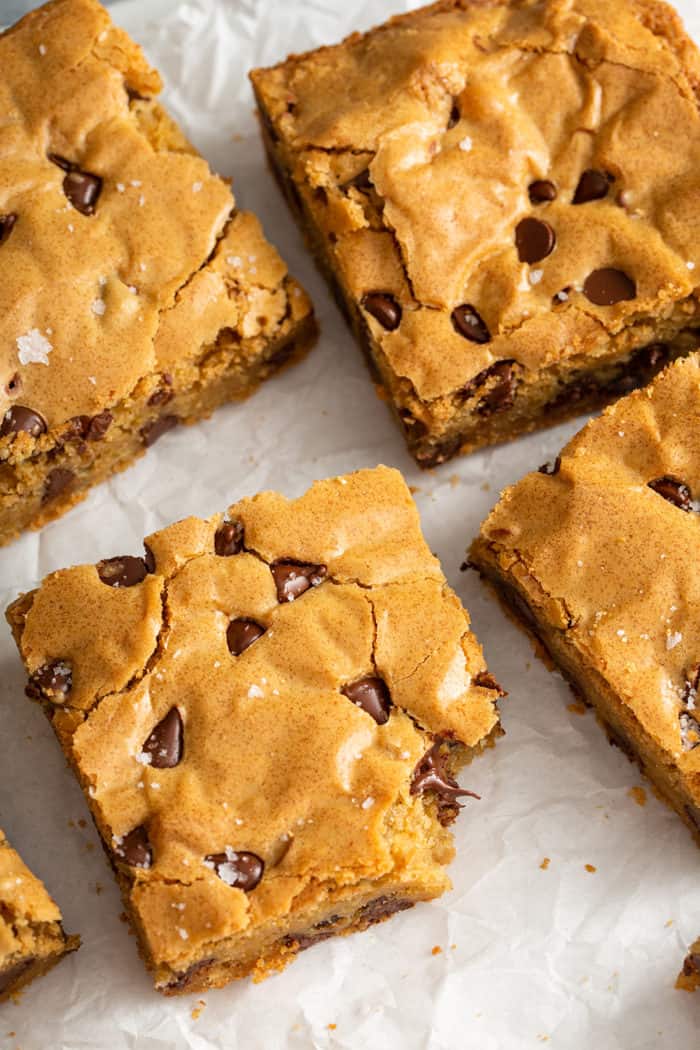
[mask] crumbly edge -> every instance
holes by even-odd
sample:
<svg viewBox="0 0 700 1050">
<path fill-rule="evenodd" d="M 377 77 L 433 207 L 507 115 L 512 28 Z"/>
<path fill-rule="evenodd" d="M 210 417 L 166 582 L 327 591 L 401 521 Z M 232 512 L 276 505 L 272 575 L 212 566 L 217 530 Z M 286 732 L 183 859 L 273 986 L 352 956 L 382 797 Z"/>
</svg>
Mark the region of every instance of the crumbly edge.
<svg viewBox="0 0 700 1050">
<path fill-rule="evenodd" d="M 684 962 L 683 968 L 677 979 L 676 984 L 676 989 L 692 992 L 700 988 L 700 938 L 690 948 Z"/>
<path fill-rule="evenodd" d="M 388 402 L 402 430 L 410 452 L 419 466 L 429 470 L 460 454 L 465 454 L 602 409 L 620 396 L 648 382 L 671 361 L 697 350 L 700 343 L 700 302 L 695 294 L 676 303 L 670 316 L 652 321 L 647 317 L 631 323 L 609 340 L 607 354 L 575 355 L 539 371 L 536 382 L 520 385 L 512 407 L 486 415 L 480 406 L 493 387 L 493 379 L 475 387 L 471 384 L 430 401 L 420 398 L 409 378 L 396 373 L 374 336 L 360 306 L 341 279 L 309 185 L 299 183 L 294 174 L 294 159 L 305 150 L 290 149 L 276 132 L 275 116 L 266 106 L 263 92 L 265 75 L 291 67 L 319 53 L 335 50 L 387 29 L 415 21 L 416 11 L 396 16 L 364 34 L 355 33 L 339 44 L 292 56 L 269 69 L 254 70 L 251 75 L 263 139 L 270 167 L 317 263 L 361 348 L 381 397 Z M 700 103 L 700 55 L 675 11 L 660 0 L 633 0 L 642 23 L 677 54 Z M 513 0 L 441 0 L 420 10 L 421 18 L 426 12 L 483 6 L 508 6 Z M 666 344 L 669 355 L 652 368 L 635 361 L 635 352 L 657 341 Z M 413 289 L 401 251 L 397 258 L 409 289 Z"/>
<path fill-rule="evenodd" d="M 516 576 L 504 570 L 500 564 L 496 547 L 481 537 L 476 539 L 469 552 L 469 566 L 475 568 L 494 591 L 506 613 L 534 639 L 536 652 L 548 664 L 558 669 L 569 684 L 576 698 L 593 708 L 611 743 L 619 747 L 652 783 L 659 797 L 675 810 L 691 831 L 700 846 L 700 799 L 693 796 L 691 783 L 679 770 L 672 757 L 645 729 L 631 710 L 611 688 L 599 670 L 587 661 L 568 638 L 568 631 L 551 625 L 531 603 L 528 595 L 519 584 Z"/>
<path fill-rule="evenodd" d="M 60 926 L 62 940 L 54 951 L 44 955 L 19 958 L 0 969 L 0 983 L 6 973 L 16 970 L 16 976 L 12 982 L 0 995 L 0 1003 L 15 996 L 18 992 L 38 978 L 46 974 L 68 955 L 76 951 L 80 946 L 80 938 L 76 935 L 66 935 Z"/>
<path fill-rule="evenodd" d="M 431 839 L 425 841 L 444 855 L 434 868 L 440 874 L 431 885 L 423 885 L 394 875 L 375 881 L 365 879 L 356 885 L 334 893 L 332 884 L 327 887 L 327 904 L 313 912 L 301 913 L 286 928 L 276 919 L 253 931 L 212 943 L 206 957 L 194 959 L 186 970 L 178 972 L 164 964 L 156 964 L 146 947 L 147 937 L 132 906 L 132 891 L 137 881 L 132 868 L 116 862 L 103 831 L 103 826 L 91 801 L 90 788 L 74 756 L 71 744 L 74 731 L 105 697 L 100 697 L 87 712 L 60 705 L 75 720 L 68 729 L 59 727 L 56 717 L 57 707 L 44 699 L 40 702 L 71 768 L 82 789 L 106 855 L 118 882 L 127 916 L 137 935 L 138 950 L 147 968 L 154 973 L 157 990 L 169 996 L 221 986 L 233 979 L 252 975 L 258 981 L 288 965 L 299 951 L 333 935 L 343 935 L 363 929 L 412 904 L 439 896 L 451 885 L 443 870 L 453 854 L 453 844 L 447 828 L 456 818 L 461 807 L 456 803 L 445 802 L 430 792 L 422 796 L 424 807 L 431 819 Z M 489 734 L 473 746 L 442 736 L 448 771 L 453 777 L 478 754 L 491 747 L 504 732 L 498 718 L 498 699 L 506 693 L 492 679 L 496 721 Z M 198 554 L 188 559 L 169 577 L 165 577 L 162 595 L 163 618 L 154 650 L 146 664 L 119 693 L 124 693 L 154 668 L 163 649 L 169 628 L 167 587 Z M 24 623 L 37 592 L 32 591 L 20 596 L 5 612 L 20 654 Z M 436 738 L 407 711 L 429 745 Z M 377 900 L 391 902 L 384 913 L 368 916 L 368 909 L 378 907 Z M 390 812 L 400 830 L 401 805 L 397 804 Z M 246 546 L 246 552 L 268 564 L 260 553 Z M 355 581 L 335 581 L 329 578 L 324 585 L 346 585 Z M 369 594 L 372 588 L 366 587 L 373 617 L 374 610 Z M 449 585 L 444 580 L 443 588 L 449 592 Z"/>
</svg>

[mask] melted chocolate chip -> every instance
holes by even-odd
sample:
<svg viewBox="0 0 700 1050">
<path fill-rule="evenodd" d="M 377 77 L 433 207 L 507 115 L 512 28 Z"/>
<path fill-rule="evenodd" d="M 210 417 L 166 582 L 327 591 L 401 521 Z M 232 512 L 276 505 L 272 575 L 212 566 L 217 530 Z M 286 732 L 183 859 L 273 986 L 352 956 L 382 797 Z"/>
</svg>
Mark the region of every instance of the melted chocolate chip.
<svg viewBox="0 0 700 1050">
<path fill-rule="evenodd" d="M 478 687 L 498 692 L 501 696 L 505 695 L 502 688 L 494 676 L 489 671 L 482 671 L 477 674 L 474 679 L 474 684 Z"/>
<path fill-rule="evenodd" d="M 298 952 L 304 951 L 312 946 L 335 936 L 335 931 L 322 931 L 317 933 L 294 933 L 287 935 L 283 938 L 283 942 L 286 947 L 293 948 Z"/>
<path fill-rule="evenodd" d="M 583 171 L 573 198 L 573 204 L 578 205 L 605 198 L 608 194 L 610 186 L 614 179 L 610 174 L 593 169 Z"/>
<path fill-rule="evenodd" d="M 35 438 L 46 432 L 47 428 L 46 422 L 39 413 L 27 407 L 20 405 L 13 405 L 5 412 L 0 425 L 0 438 L 10 434 L 24 432 Z"/>
<path fill-rule="evenodd" d="M 144 558 L 126 555 L 100 561 L 96 567 L 100 579 L 104 584 L 117 588 L 131 587 L 142 582 L 148 573 L 148 568 Z"/>
<path fill-rule="evenodd" d="M 151 868 L 153 861 L 153 853 L 146 828 L 143 826 L 138 826 L 115 843 L 114 852 L 116 856 L 130 866 L 146 870 Z"/>
<path fill-rule="evenodd" d="M 30 677 L 26 689 L 26 695 L 34 699 L 45 699 L 60 703 L 65 701 L 72 688 L 72 667 L 66 660 L 59 659 L 45 664 L 38 668 Z"/>
<path fill-rule="evenodd" d="M 362 919 L 369 924 L 374 924 L 380 922 L 401 911 L 406 910 L 414 906 L 415 902 L 386 895 L 383 895 L 367 903 L 360 909 L 359 914 Z"/>
<path fill-rule="evenodd" d="M 303 594 L 310 588 L 320 585 L 327 576 L 326 566 L 303 563 L 290 560 L 281 560 L 270 566 L 277 590 L 277 596 L 280 603 L 292 602 Z"/>
<path fill-rule="evenodd" d="M 89 216 L 94 214 L 95 208 L 102 189 L 102 180 L 99 176 L 77 169 L 68 171 L 63 181 L 63 190 L 66 197 L 75 209 L 84 215 Z"/>
<path fill-rule="evenodd" d="M 491 334 L 486 324 L 473 306 L 469 304 L 463 304 L 452 310 L 451 321 L 457 333 L 470 341 L 480 344 L 488 343 L 491 339 Z"/>
<path fill-rule="evenodd" d="M 556 237 L 554 231 L 550 225 L 542 220 L 529 217 L 521 220 L 516 229 L 516 245 L 520 262 L 533 264 L 542 260 L 551 254 L 556 244 Z"/>
<path fill-rule="evenodd" d="M 557 456 L 553 463 L 545 463 L 540 467 L 538 473 L 549 476 L 554 476 L 558 474 L 561 466 L 561 457 Z"/>
<path fill-rule="evenodd" d="M 664 476 L 647 483 L 649 487 L 669 502 L 673 504 L 680 509 L 687 512 L 692 509 L 692 496 L 689 487 L 683 482 L 670 476 Z"/>
<path fill-rule="evenodd" d="M 633 300 L 636 296 L 636 284 L 629 276 L 622 271 L 614 268 L 604 268 L 592 272 L 587 278 L 584 284 L 584 292 L 589 301 L 598 306 L 611 306 L 623 301 Z"/>
<path fill-rule="evenodd" d="M 449 773 L 447 767 L 447 756 L 442 750 L 443 740 L 439 737 L 415 767 L 410 789 L 412 795 L 421 794 L 427 791 L 435 792 L 443 800 L 455 804 L 458 798 L 467 796 L 479 799 L 478 795 L 466 790 L 460 789 L 456 781 Z"/>
<path fill-rule="evenodd" d="M 9 237 L 16 223 L 18 216 L 14 213 L 8 213 L 10 214 L 0 215 L 0 245 L 4 243 Z"/>
<path fill-rule="evenodd" d="M 550 202 L 555 200 L 557 196 L 557 189 L 554 183 L 548 180 L 536 180 L 530 184 L 528 190 L 530 202 L 535 205 Z"/>
<path fill-rule="evenodd" d="M 105 436 L 113 421 L 113 415 L 107 410 L 106 410 L 92 417 L 79 417 L 84 420 L 83 433 L 84 440 L 95 441 L 102 440 Z"/>
<path fill-rule="evenodd" d="M 243 550 L 244 540 L 244 529 L 241 521 L 225 521 L 219 528 L 215 535 L 215 553 L 219 556 L 226 557 L 235 555 L 239 553 Z"/>
<path fill-rule="evenodd" d="M 392 704 L 389 691 L 383 679 L 375 676 L 370 676 L 343 687 L 341 691 L 352 703 L 361 708 L 374 719 L 377 724 L 382 725 L 388 721 Z"/>
<path fill-rule="evenodd" d="M 402 308 L 395 298 L 388 293 L 370 292 L 365 295 L 362 300 L 362 307 L 381 324 L 387 331 L 393 331 L 397 329 L 400 323 L 402 315 Z"/>
<path fill-rule="evenodd" d="M 450 130 L 458 124 L 461 118 L 459 106 L 455 101 L 452 106 L 446 129 Z"/>
<path fill-rule="evenodd" d="M 156 559 L 154 554 L 150 547 L 144 541 L 144 547 L 145 553 L 144 558 L 144 562 L 148 574 L 154 574 L 156 570 Z"/>
<path fill-rule="evenodd" d="M 237 851 L 227 848 L 226 852 L 207 855 L 204 863 L 209 867 L 213 868 L 218 877 L 229 886 L 238 888 L 248 893 L 255 889 L 261 880 L 264 872 L 264 861 L 255 853 L 244 851 Z"/>
<path fill-rule="evenodd" d="M 165 415 L 146 424 L 141 428 L 140 432 L 143 442 L 146 447 L 150 447 L 157 441 L 167 432 L 179 424 L 180 420 L 177 415 Z"/>
<path fill-rule="evenodd" d="M 460 390 L 461 397 L 466 400 L 480 392 L 488 385 L 489 389 L 482 397 L 478 406 L 479 413 L 483 415 L 495 414 L 510 409 L 514 403 L 517 391 L 517 369 L 514 361 L 504 361 L 496 363 L 480 373 Z"/>
<path fill-rule="evenodd" d="M 256 641 L 265 634 L 266 628 L 251 619 L 240 618 L 232 621 L 227 630 L 227 644 L 232 655 L 239 656 Z"/>
<path fill-rule="evenodd" d="M 150 765 L 154 768 L 163 769 L 176 767 L 182 759 L 184 730 L 182 719 L 177 707 L 173 707 L 168 713 L 154 728 L 145 742 L 142 749 L 143 754 L 150 756 Z"/>
<path fill-rule="evenodd" d="M 49 472 L 45 480 L 42 496 L 42 503 L 45 504 L 55 499 L 60 495 L 72 484 L 75 479 L 75 473 L 68 468 L 55 468 Z"/>
<path fill-rule="evenodd" d="M 176 979 L 168 983 L 166 987 L 168 991 L 182 991 L 189 988 L 195 977 L 216 961 L 212 957 L 199 961 L 191 966 L 185 971 L 177 975 Z"/>
</svg>

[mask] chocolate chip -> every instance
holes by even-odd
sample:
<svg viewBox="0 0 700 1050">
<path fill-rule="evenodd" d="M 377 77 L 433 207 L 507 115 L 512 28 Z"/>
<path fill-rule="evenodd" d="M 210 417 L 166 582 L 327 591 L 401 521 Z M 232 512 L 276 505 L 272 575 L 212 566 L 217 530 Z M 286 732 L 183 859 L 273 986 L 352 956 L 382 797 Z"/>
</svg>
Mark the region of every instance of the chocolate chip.
<svg viewBox="0 0 700 1050">
<path fill-rule="evenodd" d="M 536 180 L 530 184 L 528 190 L 530 202 L 535 205 L 550 202 L 556 199 L 557 195 L 557 189 L 554 183 L 548 180 Z"/>
<path fill-rule="evenodd" d="M 628 301 L 636 298 L 636 284 L 626 273 L 614 268 L 604 268 L 592 272 L 587 278 L 584 285 L 584 293 L 593 304 L 600 306 L 610 306 L 622 301 Z"/>
<path fill-rule="evenodd" d="M 425 469 L 431 469 L 444 463 L 458 453 L 464 441 L 463 437 L 457 436 L 425 450 L 421 450 L 416 453 L 416 458 L 421 467 Z"/>
<path fill-rule="evenodd" d="M 148 573 L 148 569 L 144 558 L 126 555 L 100 561 L 96 567 L 100 579 L 104 584 L 117 588 L 131 587 L 142 582 Z"/>
<path fill-rule="evenodd" d="M 153 853 L 146 828 L 142 826 L 138 826 L 124 836 L 115 840 L 114 852 L 116 856 L 130 866 L 146 870 L 152 867 L 153 859 Z"/>
<path fill-rule="evenodd" d="M 360 917 L 369 924 L 374 924 L 380 922 L 401 911 L 406 910 L 414 906 L 415 901 L 382 895 L 362 906 L 359 912 Z"/>
<path fill-rule="evenodd" d="M 494 675 L 487 671 L 482 671 L 477 674 L 474 679 L 474 684 L 478 687 L 487 689 L 493 691 L 497 691 L 501 696 L 505 695 L 502 688 L 494 676 Z"/>
<path fill-rule="evenodd" d="M 529 264 L 533 264 L 542 260 L 551 254 L 556 244 L 556 237 L 554 231 L 550 225 L 542 220 L 529 217 L 522 220 L 517 226 L 515 239 L 520 261 Z"/>
<path fill-rule="evenodd" d="M 460 394 L 464 401 L 481 392 L 484 387 L 489 387 L 488 391 L 483 394 L 478 406 L 479 413 L 483 415 L 495 414 L 509 409 L 513 405 L 517 391 L 517 370 L 515 361 L 501 361 L 491 366 L 480 373 L 461 389 Z"/>
<path fill-rule="evenodd" d="M 573 198 L 573 204 L 578 205 L 605 198 L 608 194 L 611 184 L 614 180 L 613 176 L 595 169 L 587 169 L 581 176 Z"/>
<path fill-rule="evenodd" d="M 372 190 L 373 185 L 368 167 L 346 182 L 342 188 L 346 188 L 353 187 L 362 192 L 368 192 Z"/>
<path fill-rule="evenodd" d="M 148 574 L 154 574 L 156 570 L 156 559 L 154 554 L 148 544 L 144 543 L 144 547 L 145 553 L 144 558 L 144 562 Z"/>
<path fill-rule="evenodd" d="M 174 396 L 174 392 L 172 389 L 173 380 L 171 375 L 167 373 L 162 373 L 161 378 L 162 386 L 153 393 L 149 398 L 147 402 L 149 406 L 163 405 L 169 402 Z"/>
<path fill-rule="evenodd" d="M 10 434 L 24 432 L 35 438 L 46 432 L 47 428 L 47 423 L 39 413 L 27 407 L 20 405 L 13 405 L 5 412 L 0 425 L 0 438 Z"/>
<path fill-rule="evenodd" d="M 26 695 L 34 699 L 45 699 L 60 703 L 64 701 L 72 689 L 72 666 L 65 660 L 60 659 L 44 664 L 31 674 L 26 689 Z"/>
<path fill-rule="evenodd" d="M 173 707 L 168 713 L 154 728 L 143 745 L 142 753 L 150 756 L 150 765 L 154 768 L 163 769 L 176 767 L 182 759 L 184 729 L 182 719 L 177 707 Z"/>
<path fill-rule="evenodd" d="M 664 476 L 647 483 L 649 487 L 665 499 L 680 509 L 687 512 L 692 509 L 692 496 L 689 487 L 683 482 L 671 476 Z"/>
<path fill-rule="evenodd" d="M 9 238 L 10 234 L 16 223 L 18 216 L 14 213 L 8 213 L 10 214 L 0 215 L 0 246 Z"/>
<path fill-rule="evenodd" d="M 484 344 L 490 342 L 491 334 L 486 324 L 473 306 L 469 304 L 462 304 L 453 310 L 451 316 L 452 323 L 457 333 L 470 341 L 479 344 Z"/>
<path fill-rule="evenodd" d="M 544 475 L 550 476 L 554 476 L 559 473 L 561 462 L 561 457 L 557 456 L 553 463 L 545 463 L 540 467 L 538 472 Z"/>
<path fill-rule="evenodd" d="M 206 855 L 205 863 L 208 867 L 213 868 L 218 877 L 229 886 L 238 888 L 248 893 L 255 889 L 261 880 L 264 872 L 264 861 L 255 853 L 244 851 L 235 851 L 228 847 L 224 853 Z"/>
<path fill-rule="evenodd" d="M 400 323 L 402 315 L 402 308 L 395 298 L 389 293 L 371 292 L 365 295 L 361 301 L 363 308 L 381 324 L 387 331 L 393 331 L 397 329 Z"/>
<path fill-rule="evenodd" d="M 141 428 L 140 432 L 143 442 L 146 447 L 150 447 L 157 441 L 167 432 L 177 426 L 180 421 L 179 417 L 175 415 L 165 415 L 146 424 Z"/>
<path fill-rule="evenodd" d="M 292 602 L 303 594 L 310 588 L 320 585 L 327 576 L 326 566 L 303 563 L 290 560 L 281 560 L 270 566 L 277 590 L 277 596 L 280 603 Z"/>
<path fill-rule="evenodd" d="M 77 211 L 87 216 L 94 214 L 96 204 L 102 189 L 102 180 L 99 176 L 77 169 L 69 170 L 63 181 L 63 190 L 66 197 Z"/>
<path fill-rule="evenodd" d="M 655 342 L 641 348 L 633 354 L 631 364 L 643 375 L 647 375 L 651 378 L 654 375 L 670 361 L 670 348 L 667 343 L 659 342 Z"/>
<path fill-rule="evenodd" d="M 238 656 L 242 653 L 265 633 L 266 628 L 251 619 L 240 618 L 231 621 L 227 630 L 227 641 L 229 650 L 233 656 Z"/>
<path fill-rule="evenodd" d="M 352 703 L 361 708 L 374 719 L 377 724 L 382 725 L 388 721 L 392 704 L 389 691 L 383 679 L 375 676 L 370 676 L 343 687 L 341 691 Z"/>
<path fill-rule="evenodd" d="M 466 790 L 460 789 L 456 781 L 449 773 L 447 767 L 447 756 L 442 749 L 444 742 L 442 738 L 438 738 L 415 767 L 410 789 L 412 795 L 421 794 L 427 791 L 435 792 L 440 798 L 451 803 L 456 803 L 458 798 L 467 796 L 479 799 L 478 795 Z"/>
<path fill-rule="evenodd" d="M 84 435 L 85 439 L 91 441 L 98 441 L 103 439 L 113 421 L 113 415 L 106 410 L 88 419 L 87 426 Z"/>
<path fill-rule="evenodd" d="M 49 472 L 45 480 L 42 496 L 42 503 L 45 504 L 55 499 L 60 495 L 72 484 L 75 479 L 75 473 L 68 468 L 55 468 Z"/>
<path fill-rule="evenodd" d="M 236 555 L 243 549 L 244 541 L 244 529 L 242 523 L 237 521 L 226 521 L 220 526 L 215 535 L 215 553 L 219 556 L 226 557 Z"/>
<path fill-rule="evenodd" d="M 461 118 L 460 110 L 458 105 L 455 101 L 452 106 L 446 129 L 450 130 L 457 125 Z"/>
<path fill-rule="evenodd" d="M 211 957 L 195 963 L 185 971 L 177 975 L 176 978 L 165 986 L 168 991 L 177 991 L 190 990 L 190 985 L 193 984 L 193 978 L 212 965 L 216 960 Z"/>
<path fill-rule="evenodd" d="M 14 984 L 18 982 L 37 961 L 36 956 L 23 960 L 0 972 L 0 996 L 10 989 Z"/>
<path fill-rule="evenodd" d="M 283 938 L 283 944 L 289 948 L 293 948 L 298 952 L 304 951 L 315 944 L 319 943 L 335 936 L 335 931 L 323 931 L 321 932 L 308 934 L 302 933 L 294 933 L 287 935 Z"/>
</svg>

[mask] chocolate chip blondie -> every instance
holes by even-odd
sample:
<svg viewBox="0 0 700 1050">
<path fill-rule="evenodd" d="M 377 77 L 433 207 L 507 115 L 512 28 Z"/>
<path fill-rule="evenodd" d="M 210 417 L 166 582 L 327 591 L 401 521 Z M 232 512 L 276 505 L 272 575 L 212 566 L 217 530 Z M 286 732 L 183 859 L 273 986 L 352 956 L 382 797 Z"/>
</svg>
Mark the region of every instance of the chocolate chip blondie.
<svg viewBox="0 0 700 1050">
<path fill-rule="evenodd" d="M 694 355 L 667 368 L 651 385 L 624 398 L 578 433 L 555 461 L 506 490 L 471 549 L 471 560 L 541 643 L 584 701 L 594 706 L 610 736 L 639 765 L 700 840 L 700 711 L 698 705 L 700 637 L 700 574 L 695 571 L 700 522 L 700 359 Z"/>
<path fill-rule="evenodd" d="M 76 950 L 81 942 L 77 936 L 66 936 L 61 924 L 61 913 L 41 882 L 25 865 L 0 830 L 0 1001 L 7 998 L 39 976 L 47 972 L 67 954 Z"/>
<path fill-rule="evenodd" d="M 270 161 L 403 429 L 410 452 L 426 468 L 451 457 L 590 410 L 650 379 L 666 363 L 700 344 L 700 219 L 696 203 L 700 194 L 700 58 L 672 8 L 654 0 L 441 0 L 371 31 L 251 73 Z"/>
<path fill-rule="evenodd" d="M 224 401 L 245 396 L 288 358 L 308 348 L 316 333 L 310 301 L 265 239 L 255 216 L 237 210 L 228 183 L 212 173 L 158 103 L 161 80 L 135 44 L 116 26 L 96 0 L 54 0 L 0 36 L 0 373 L 0 544 L 63 513 L 94 484 L 128 465 L 171 427 L 206 416 Z"/>
<path fill-rule="evenodd" d="M 698 939 L 690 948 L 676 983 L 676 987 L 682 990 L 690 991 L 694 991 L 700 987 L 700 939 Z"/>
<path fill-rule="evenodd" d="M 469 793 L 453 779 L 458 768 L 500 734 L 497 705 L 501 690 L 487 669 L 467 616 L 422 537 L 417 511 L 399 472 L 380 468 L 317 483 L 296 502 L 270 492 L 242 501 L 211 520 L 187 519 L 147 538 L 145 557 L 126 556 L 56 572 L 10 607 L 8 617 L 29 676 L 28 693 L 41 702 L 78 777 L 121 887 L 124 901 L 158 990 L 170 994 L 206 989 L 252 973 L 257 979 L 286 965 L 300 950 L 332 936 L 358 930 L 444 891 L 453 847 L 448 825 Z"/>
</svg>

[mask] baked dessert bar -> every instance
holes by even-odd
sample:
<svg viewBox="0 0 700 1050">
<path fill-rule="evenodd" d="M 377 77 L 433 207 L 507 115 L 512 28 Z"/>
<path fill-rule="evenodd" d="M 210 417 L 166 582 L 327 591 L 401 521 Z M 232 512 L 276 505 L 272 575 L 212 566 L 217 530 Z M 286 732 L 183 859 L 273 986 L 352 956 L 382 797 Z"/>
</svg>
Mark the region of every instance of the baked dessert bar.
<svg viewBox="0 0 700 1050">
<path fill-rule="evenodd" d="M 25 865 L 0 830 L 0 1001 L 6 999 L 36 978 L 46 973 L 67 954 L 76 950 L 81 942 L 78 936 L 66 936 L 61 924 L 61 913 L 41 882 Z"/>
<path fill-rule="evenodd" d="M 450 885 L 444 869 L 454 854 L 448 825 L 460 807 L 456 770 L 500 734 L 496 701 L 502 691 L 489 673 L 466 614 L 422 538 L 417 510 L 399 472 L 380 468 L 318 483 L 296 502 L 270 492 L 242 501 L 211 520 L 187 519 L 147 538 L 145 557 L 126 556 L 56 572 L 13 605 L 7 614 L 29 676 L 29 694 L 40 701 L 81 784 L 119 882 L 126 907 L 158 989 L 167 994 L 202 990 L 251 973 L 260 979 L 318 940 L 359 930 L 415 903 L 438 896 Z"/>
<path fill-rule="evenodd" d="M 682 990 L 693 991 L 700 987 L 700 939 L 698 939 L 690 948 L 677 981 L 676 987 Z"/>
<path fill-rule="evenodd" d="M 651 385 L 624 398 L 576 435 L 557 459 L 505 491 L 471 549 L 471 560 L 540 642 L 579 695 L 596 710 L 611 739 L 633 758 L 700 840 L 700 712 L 698 701 L 700 638 L 700 578 L 696 556 L 700 530 L 700 359 L 694 355 L 667 368 Z"/>
<path fill-rule="evenodd" d="M 229 185 L 209 170 L 156 100 L 162 83 L 143 55 L 95 0 L 54 0 L 0 36 L 0 544 L 63 513 L 93 485 L 130 463 L 172 426 L 204 417 L 225 401 L 247 395 L 286 359 L 308 348 L 316 333 L 310 301 L 265 239 L 255 216 L 237 210 Z"/>
<path fill-rule="evenodd" d="M 363 34 L 251 73 L 267 149 L 285 193 L 364 350 L 420 466 L 433 466 L 451 457 L 590 410 L 650 379 L 663 364 L 699 346 L 700 195 L 700 58 L 671 7 L 652 0 L 442 0 Z"/>
</svg>

